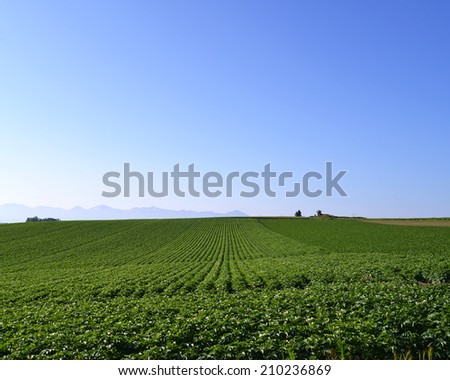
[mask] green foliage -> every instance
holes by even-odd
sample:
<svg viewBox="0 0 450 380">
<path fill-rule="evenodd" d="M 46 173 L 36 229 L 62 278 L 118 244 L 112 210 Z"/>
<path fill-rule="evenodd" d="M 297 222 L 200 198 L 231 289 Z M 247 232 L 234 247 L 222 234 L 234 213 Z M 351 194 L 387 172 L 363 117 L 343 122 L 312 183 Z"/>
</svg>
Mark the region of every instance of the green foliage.
<svg viewBox="0 0 450 380">
<path fill-rule="evenodd" d="M 351 220 L 230 218 L 214 219 L 74 222 L 0 225 L 1 285 L 2 306 L 0 356 L 5 359 L 294 359 L 314 358 L 319 359 L 450 359 L 450 235 L 447 227 L 411 227 L 373 224 Z"/>
<path fill-rule="evenodd" d="M 27 223 L 32 222 L 53 222 L 60 221 L 60 219 L 50 218 L 39 218 L 36 216 L 32 217 L 28 217 L 26 220 Z"/>
</svg>

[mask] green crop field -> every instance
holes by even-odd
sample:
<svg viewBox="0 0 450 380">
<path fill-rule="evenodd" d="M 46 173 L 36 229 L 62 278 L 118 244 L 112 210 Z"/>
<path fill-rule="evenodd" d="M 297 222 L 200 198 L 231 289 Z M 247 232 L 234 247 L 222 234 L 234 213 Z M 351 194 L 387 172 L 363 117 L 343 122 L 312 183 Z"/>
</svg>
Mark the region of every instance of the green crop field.
<svg viewBox="0 0 450 380">
<path fill-rule="evenodd" d="M 307 359 L 450 359 L 450 228 L 378 224 L 352 220 L 218 218 L 210 219 L 59 222 L 0 225 L 1 289 L 0 356 L 4 359 Z"/>
</svg>

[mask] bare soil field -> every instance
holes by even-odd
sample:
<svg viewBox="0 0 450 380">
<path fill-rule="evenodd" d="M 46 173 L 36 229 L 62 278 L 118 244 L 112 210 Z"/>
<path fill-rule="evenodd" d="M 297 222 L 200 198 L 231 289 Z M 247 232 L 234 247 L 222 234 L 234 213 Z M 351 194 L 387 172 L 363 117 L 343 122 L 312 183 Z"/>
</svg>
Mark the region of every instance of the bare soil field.
<svg viewBox="0 0 450 380">
<path fill-rule="evenodd" d="M 364 221 L 374 223 L 389 224 L 394 225 L 417 226 L 429 226 L 446 227 L 450 227 L 450 219 L 364 219 Z"/>
</svg>

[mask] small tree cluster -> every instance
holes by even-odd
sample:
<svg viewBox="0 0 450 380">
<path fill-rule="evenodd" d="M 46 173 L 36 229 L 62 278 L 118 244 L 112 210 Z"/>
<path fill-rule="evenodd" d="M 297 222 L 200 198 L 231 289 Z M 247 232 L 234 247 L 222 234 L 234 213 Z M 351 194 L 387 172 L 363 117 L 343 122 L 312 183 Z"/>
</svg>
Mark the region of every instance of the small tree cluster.
<svg viewBox="0 0 450 380">
<path fill-rule="evenodd" d="M 28 217 L 26 220 L 26 222 L 53 222 L 60 221 L 60 219 L 50 218 L 45 218 L 41 219 L 36 216 L 34 217 Z"/>
<path fill-rule="evenodd" d="M 295 213 L 296 218 L 297 217 L 301 217 L 302 215 L 301 210 L 297 210 Z"/>
</svg>

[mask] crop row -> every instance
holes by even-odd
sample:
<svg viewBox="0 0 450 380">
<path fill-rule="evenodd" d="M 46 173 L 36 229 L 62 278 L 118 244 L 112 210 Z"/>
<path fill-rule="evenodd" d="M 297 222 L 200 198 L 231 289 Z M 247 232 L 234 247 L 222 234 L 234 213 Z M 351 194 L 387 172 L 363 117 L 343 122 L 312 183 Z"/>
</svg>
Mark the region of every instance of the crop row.
<svg viewBox="0 0 450 380">
<path fill-rule="evenodd" d="M 278 220 L 243 218 L 142 221 L 37 223 L 0 226 L 1 284 L 2 309 L 0 355 L 4 358 L 148 358 L 161 359 L 200 358 L 374 358 L 387 359 L 398 357 L 449 359 L 450 335 L 450 240 L 447 228 L 389 226 L 350 221 Z"/>
</svg>

